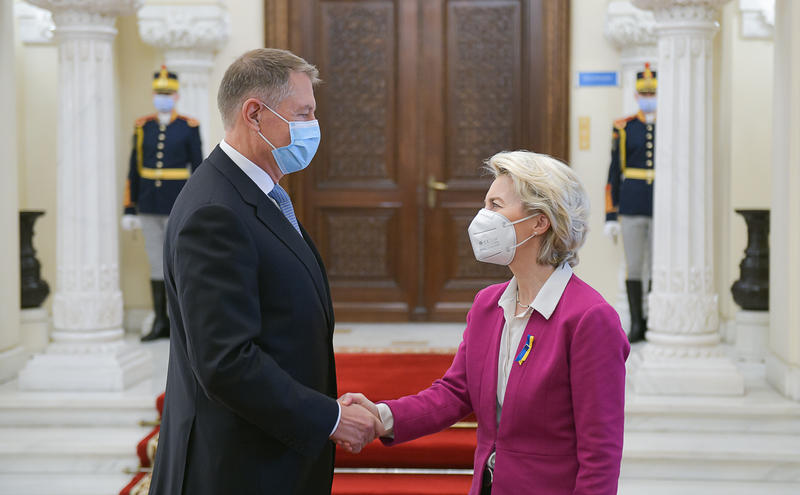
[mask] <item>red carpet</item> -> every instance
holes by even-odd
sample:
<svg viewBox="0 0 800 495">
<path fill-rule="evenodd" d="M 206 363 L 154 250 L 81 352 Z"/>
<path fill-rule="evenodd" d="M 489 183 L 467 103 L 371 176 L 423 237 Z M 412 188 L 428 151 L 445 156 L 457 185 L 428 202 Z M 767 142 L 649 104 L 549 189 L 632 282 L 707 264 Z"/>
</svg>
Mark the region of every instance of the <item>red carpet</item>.
<svg viewBox="0 0 800 495">
<path fill-rule="evenodd" d="M 338 393 L 361 392 L 373 401 L 386 400 L 416 393 L 427 387 L 446 372 L 454 357 L 450 354 L 336 354 Z M 472 469 L 476 437 L 475 428 L 451 428 L 442 432 L 394 447 L 385 447 L 377 440 L 369 445 L 359 454 L 350 454 L 341 449 L 337 449 L 336 468 Z M 413 494 L 462 495 L 468 492 L 472 479 L 470 475 L 393 473 L 389 474 L 355 473 L 335 473 L 332 494 L 337 495 L 408 495 Z M 475 421 L 472 416 L 465 421 Z"/>
<path fill-rule="evenodd" d="M 334 478 L 332 494 L 341 495 L 433 495 L 463 495 L 468 493 L 472 480 L 472 476 L 458 475 L 375 474 L 351 474 L 336 474 Z"/>
<path fill-rule="evenodd" d="M 359 392 L 376 401 L 396 398 L 419 392 L 445 373 L 454 358 L 452 354 L 420 354 L 371 353 L 367 354 L 336 354 L 338 393 Z M 476 443 L 476 436 L 474 428 L 454 428 L 395 447 L 385 447 L 377 440 L 369 445 L 358 455 L 349 454 L 341 449 L 337 450 L 336 467 L 342 469 L 472 469 L 472 459 Z M 335 473 L 332 494 L 337 495 L 434 495 L 462 495 L 468 492 L 472 476 L 462 474 L 362 473 Z M 155 427 L 136 447 L 142 468 L 151 467 L 160 428 Z M 120 495 L 146 495 L 150 480 L 150 474 L 141 472 L 121 491 Z M 163 394 L 157 398 L 156 407 L 160 415 L 163 410 Z M 474 422 L 472 415 L 464 421 Z"/>
</svg>

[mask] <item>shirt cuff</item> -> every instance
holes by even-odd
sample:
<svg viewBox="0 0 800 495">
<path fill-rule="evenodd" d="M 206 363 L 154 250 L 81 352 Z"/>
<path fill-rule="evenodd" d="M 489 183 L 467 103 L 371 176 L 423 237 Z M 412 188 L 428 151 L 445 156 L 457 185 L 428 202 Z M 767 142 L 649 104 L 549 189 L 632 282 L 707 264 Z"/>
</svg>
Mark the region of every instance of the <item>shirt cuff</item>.
<svg viewBox="0 0 800 495">
<path fill-rule="evenodd" d="M 378 410 L 385 434 L 381 436 L 384 438 L 387 438 L 394 439 L 393 428 L 394 421 L 392 412 L 388 405 L 384 403 L 380 403 L 376 405 Z"/>
<path fill-rule="evenodd" d="M 333 435 L 337 429 L 341 420 L 342 408 L 341 404 L 337 401 L 338 411 L 338 416 L 333 428 L 330 433 L 329 437 Z"/>
</svg>

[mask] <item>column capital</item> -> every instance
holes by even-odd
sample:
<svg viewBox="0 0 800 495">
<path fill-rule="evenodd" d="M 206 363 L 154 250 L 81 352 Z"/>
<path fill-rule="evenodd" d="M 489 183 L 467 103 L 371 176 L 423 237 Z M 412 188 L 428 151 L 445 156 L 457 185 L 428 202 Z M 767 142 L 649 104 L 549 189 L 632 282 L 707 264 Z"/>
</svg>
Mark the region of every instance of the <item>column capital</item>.
<svg viewBox="0 0 800 495">
<path fill-rule="evenodd" d="M 741 13 L 741 37 L 747 39 L 772 39 L 774 34 L 775 22 L 775 0 L 739 0 L 739 9 Z"/>
<path fill-rule="evenodd" d="M 66 12 L 84 12 L 106 16 L 115 17 L 122 15 L 131 14 L 141 7 L 143 0 L 26 0 L 31 4 L 49 10 L 54 14 Z"/>
<path fill-rule="evenodd" d="M 628 50 L 632 47 L 643 46 L 651 47 L 655 51 L 656 36 L 654 31 L 655 19 L 652 12 L 637 8 L 629 1 L 611 1 L 608 6 L 606 16 L 605 37 L 620 51 Z"/>
<path fill-rule="evenodd" d="M 14 3 L 14 13 L 17 20 L 20 40 L 24 43 L 29 44 L 47 44 L 53 42 L 53 32 L 55 28 L 51 12 L 26 2 L 21 1 Z"/>
<path fill-rule="evenodd" d="M 633 4 L 640 9 L 653 10 L 656 20 L 660 22 L 679 22 L 686 23 L 699 22 L 716 23 L 719 11 L 722 6 L 731 0 L 633 0 Z"/>
<path fill-rule="evenodd" d="M 194 53 L 215 51 L 222 47 L 229 39 L 230 25 L 228 13 L 222 2 L 208 3 L 172 5 L 168 4 L 147 5 L 138 12 L 139 26 L 139 33 L 144 42 L 164 50 L 190 50 Z"/>
</svg>

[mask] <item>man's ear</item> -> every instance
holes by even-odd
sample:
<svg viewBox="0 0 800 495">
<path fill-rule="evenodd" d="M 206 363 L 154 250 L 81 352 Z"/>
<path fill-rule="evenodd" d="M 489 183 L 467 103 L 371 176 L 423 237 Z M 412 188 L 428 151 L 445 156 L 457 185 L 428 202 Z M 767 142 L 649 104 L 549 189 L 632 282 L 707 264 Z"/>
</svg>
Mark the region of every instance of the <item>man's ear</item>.
<svg viewBox="0 0 800 495">
<path fill-rule="evenodd" d="M 261 106 L 256 100 L 251 98 L 245 101 L 242 106 L 242 115 L 247 126 L 252 128 L 255 130 L 259 130 L 260 115 Z"/>
</svg>

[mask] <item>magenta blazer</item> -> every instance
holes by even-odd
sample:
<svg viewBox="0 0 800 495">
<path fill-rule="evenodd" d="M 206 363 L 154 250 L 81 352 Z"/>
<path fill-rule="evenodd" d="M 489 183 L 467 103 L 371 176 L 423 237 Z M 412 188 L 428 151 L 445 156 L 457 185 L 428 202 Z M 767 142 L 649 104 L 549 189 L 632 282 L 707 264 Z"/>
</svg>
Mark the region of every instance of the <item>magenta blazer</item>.
<svg viewBox="0 0 800 495">
<path fill-rule="evenodd" d="M 616 495 L 622 454 L 624 421 L 625 365 L 630 347 L 615 310 L 590 286 L 573 274 L 550 320 L 533 311 L 515 357 L 529 334 L 534 336 L 534 344 L 528 357 L 521 365 L 515 362 L 510 373 L 499 429 L 496 420 L 496 402 L 499 347 L 505 317 L 497 302 L 509 283 L 493 285 L 479 292 L 469 313 L 463 339 L 452 364 L 443 377 L 418 394 L 386 402 L 394 415 L 394 440 L 383 440 L 389 446 L 441 431 L 474 411 L 478 421 L 477 446 L 474 457 L 474 475 L 470 494 L 479 495 L 484 467 L 491 452 L 496 449 L 493 495 L 528 493 L 540 495 Z"/>
</svg>

